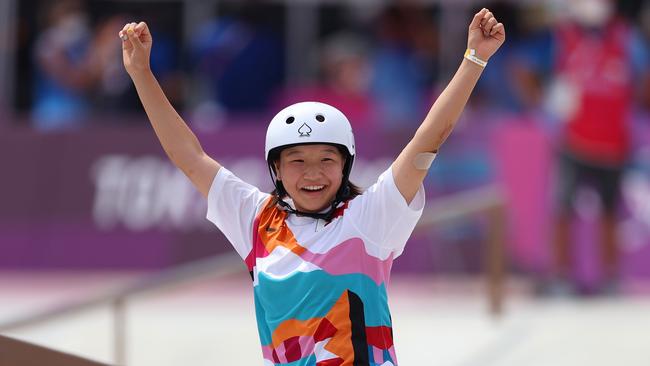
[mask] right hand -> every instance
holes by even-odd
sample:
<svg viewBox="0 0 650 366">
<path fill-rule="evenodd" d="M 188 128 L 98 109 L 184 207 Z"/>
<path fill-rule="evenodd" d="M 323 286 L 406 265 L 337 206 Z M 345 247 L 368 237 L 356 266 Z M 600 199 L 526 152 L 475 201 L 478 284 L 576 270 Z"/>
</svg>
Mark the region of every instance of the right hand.
<svg viewBox="0 0 650 366">
<path fill-rule="evenodd" d="M 152 44 L 152 36 L 145 22 L 137 23 L 127 23 L 119 33 L 122 43 L 122 48 L 123 60 L 126 71 L 132 78 L 136 76 L 150 71 L 150 55 Z"/>
</svg>

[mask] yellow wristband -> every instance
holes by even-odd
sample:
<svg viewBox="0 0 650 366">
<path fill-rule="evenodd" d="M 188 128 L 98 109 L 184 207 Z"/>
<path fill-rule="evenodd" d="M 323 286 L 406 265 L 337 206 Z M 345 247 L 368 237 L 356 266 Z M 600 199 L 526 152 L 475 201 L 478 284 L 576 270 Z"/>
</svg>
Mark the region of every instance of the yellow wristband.
<svg viewBox="0 0 650 366">
<path fill-rule="evenodd" d="M 482 60 L 476 56 L 476 50 L 474 49 L 467 49 L 464 55 L 465 58 L 478 65 L 482 67 L 486 67 L 487 63 L 487 61 Z"/>
</svg>

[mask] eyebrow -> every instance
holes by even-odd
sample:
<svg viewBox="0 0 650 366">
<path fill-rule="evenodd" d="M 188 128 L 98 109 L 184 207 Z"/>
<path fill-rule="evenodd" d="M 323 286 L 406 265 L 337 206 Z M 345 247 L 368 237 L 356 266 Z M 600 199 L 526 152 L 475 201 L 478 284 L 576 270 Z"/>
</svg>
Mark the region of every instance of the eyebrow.
<svg viewBox="0 0 650 366">
<path fill-rule="evenodd" d="M 337 149 L 333 147 L 329 147 L 322 150 L 319 152 L 332 153 L 336 154 L 338 151 Z M 286 156 L 290 156 L 298 154 L 301 154 L 302 152 L 298 150 L 288 149 Z"/>
<path fill-rule="evenodd" d="M 295 154 L 300 154 L 301 152 L 297 150 L 291 150 L 286 153 L 286 156 L 297 155 Z"/>
</svg>

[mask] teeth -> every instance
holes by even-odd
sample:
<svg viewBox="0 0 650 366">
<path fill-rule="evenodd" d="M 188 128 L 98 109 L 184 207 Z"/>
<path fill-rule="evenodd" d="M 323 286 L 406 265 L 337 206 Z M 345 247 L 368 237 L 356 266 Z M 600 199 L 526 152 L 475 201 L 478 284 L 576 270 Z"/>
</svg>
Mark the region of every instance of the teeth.
<svg viewBox="0 0 650 366">
<path fill-rule="evenodd" d="M 320 185 L 318 186 L 309 186 L 303 187 L 303 189 L 311 191 L 315 191 L 320 190 L 324 188 L 324 185 Z"/>
</svg>

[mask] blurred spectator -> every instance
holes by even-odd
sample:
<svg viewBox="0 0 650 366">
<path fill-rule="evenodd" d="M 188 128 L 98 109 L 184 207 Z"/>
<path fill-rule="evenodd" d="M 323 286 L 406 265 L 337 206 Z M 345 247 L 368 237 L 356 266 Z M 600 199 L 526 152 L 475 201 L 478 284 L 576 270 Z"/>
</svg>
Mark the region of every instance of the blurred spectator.
<svg viewBox="0 0 650 366">
<path fill-rule="evenodd" d="M 221 16 L 202 25 L 198 30 L 191 46 L 195 65 L 198 72 L 198 88 L 200 92 L 197 109 L 205 109 L 202 104 L 215 102 L 229 114 L 246 114 L 263 112 L 268 106 L 267 104 L 271 95 L 284 81 L 284 53 L 281 39 L 272 26 L 266 23 L 273 20 L 268 18 L 263 10 L 251 5 L 243 4 L 234 14 Z"/>
<path fill-rule="evenodd" d="M 552 22 L 553 20 L 552 11 L 542 4 L 531 4 L 520 7 L 519 20 L 519 31 L 511 53 L 511 58 L 506 66 L 510 72 L 508 83 L 514 87 L 515 111 L 526 114 L 543 114 L 545 94 L 545 82 L 553 75 L 554 39 Z M 530 73 L 531 68 L 538 72 Z"/>
<path fill-rule="evenodd" d="M 121 43 L 115 41 L 115 30 L 122 28 L 127 21 L 127 17 L 122 15 L 113 15 L 99 22 L 95 29 L 93 43 L 98 53 L 97 58 L 102 61 L 102 66 L 98 71 L 98 80 L 91 90 L 88 91 L 88 96 L 93 99 L 91 107 L 96 111 L 93 112 L 103 114 L 117 109 L 123 112 L 122 104 L 119 102 L 120 96 L 126 93 L 132 89 L 132 84 L 127 75 L 123 70 L 121 54 Z"/>
<path fill-rule="evenodd" d="M 376 49 L 374 54 L 371 92 L 377 103 L 378 111 L 385 128 L 389 130 L 402 129 L 406 126 L 415 126 L 423 119 L 426 98 L 437 76 L 438 70 L 438 47 L 437 40 L 438 34 L 432 13 L 410 3 L 401 3 L 387 6 L 378 18 L 376 32 Z"/>
<path fill-rule="evenodd" d="M 543 91 L 539 78 L 536 74 L 529 72 L 529 65 L 534 65 L 536 70 L 540 70 L 540 61 L 547 63 L 550 56 L 550 36 L 545 5 L 537 3 L 518 4 L 500 1 L 489 5 L 493 14 L 498 14 L 508 30 L 508 40 L 499 52 L 490 59 L 490 66 L 485 69 L 482 76 L 477 85 L 477 94 L 472 103 L 488 109 L 492 113 L 496 112 L 508 114 L 515 113 L 519 115 L 535 114 Z"/>
<path fill-rule="evenodd" d="M 184 90 L 187 83 L 187 78 L 182 66 L 183 45 L 181 37 L 180 16 L 170 11 L 174 9 L 170 4 L 170 8 L 162 8 L 155 12 L 147 13 L 147 20 L 150 28 L 156 41 L 156 47 L 153 48 L 151 54 L 151 67 L 170 101 L 178 108 L 182 109 L 184 105 L 186 96 Z M 136 103 L 137 110 L 141 110 L 141 105 Z M 133 96 L 125 96 L 125 98 L 130 98 L 133 102 Z"/>
<path fill-rule="evenodd" d="M 279 110 L 290 104 L 302 101 L 324 101 L 338 108 L 348 116 L 353 127 L 358 128 L 374 125 L 376 118 L 376 108 L 369 93 L 370 69 L 368 58 L 369 49 L 367 44 L 361 36 L 353 33 L 340 33 L 327 38 L 320 47 L 319 58 L 321 76 L 317 84 L 286 88 L 276 99 L 274 109 Z"/>
<path fill-rule="evenodd" d="M 116 57 L 110 57 L 111 53 L 119 54 L 119 48 L 115 48 L 114 37 L 107 37 L 110 32 L 107 27 L 95 35 L 88 23 L 88 17 L 81 1 L 73 0 L 48 2 L 44 14 L 44 27 L 34 46 L 34 54 L 36 71 L 32 115 L 34 126 L 41 130 L 69 129 L 79 126 L 84 120 L 90 108 L 88 92 L 100 82 L 106 62 L 113 63 Z"/>
<path fill-rule="evenodd" d="M 99 50 L 103 51 L 102 58 L 104 64 L 100 72 L 100 79 L 91 92 L 93 109 L 97 122 L 124 123 L 120 116 L 129 111 L 141 111 L 141 105 L 134 95 L 135 91 L 122 63 L 121 42 L 115 40 L 116 29 L 120 30 L 126 22 L 137 19 L 136 15 L 115 14 L 100 20 L 95 28 L 94 44 Z M 145 18 L 156 40 L 156 46 L 152 50 L 150 58 L 151 67 L 171 103 L 177 108 L 182 109 L 184 102 L 184 94 L 185 78 L 180 66 L 180 46 L 175 25 L 178 21 L 177 16 L 170 12 L 170 8 L 163 8 L 156 11 L 148 12 Z"/>
<path fill-rule="evenodd" d="M 640 43 L 647 45 L 650 44 L 650 2 L 645 1 L 643 4 L 641 9 L 639 18 L 640 22 L 640 28 L 641 32 L 640 39 Z M 650 111 L 650 82 L 646 79 L 650 77 L 650 73 L 645 73 L 646 80 L 642 80 L 642 89 L 640 94 L 641 96 L 640 101 L 642 106 L 646 112 Z"/>
<path fill-rule="evenodd" d="M 575 216 L 576 208 L 593 196 L 598 197 L 600 212 L 598 226 L 603 277 L 602 292 L 616 292 L 619 274 L 619 248 L 616 235 L 616 213 L 619 200 L 621 174 L 630 153 L 629 119 L 633 101 L 635 80 L 646 80 L 648 61 L 647 50 L 630 24 L 616 15 L 613 0 L 576 0 L 566 3 L 567 10 L 554 28 L 550 44 L 553 51 L 545 61 L 543 53 L 538 53 L 529 66 L 542 76 L 547 69 L 553 76 L 547 106 L 563 124 L 559 144 L 559 192 L 560 204 L 555 221 L 554 266 L 554 278 L 548 290 L 556 294 L 567 294 L 576 291 L 570 281 L 573 259 L 570 254 L 571 224 Z M 535 90 L 535 82 L 519 90 L 538 94 Z M 533 96 L 527 100 L 539 99 Z M 597 194 L 583 194 L 593 191 Z M 544 79 L 538 75 L 537 80 Z"/>
</svg>

